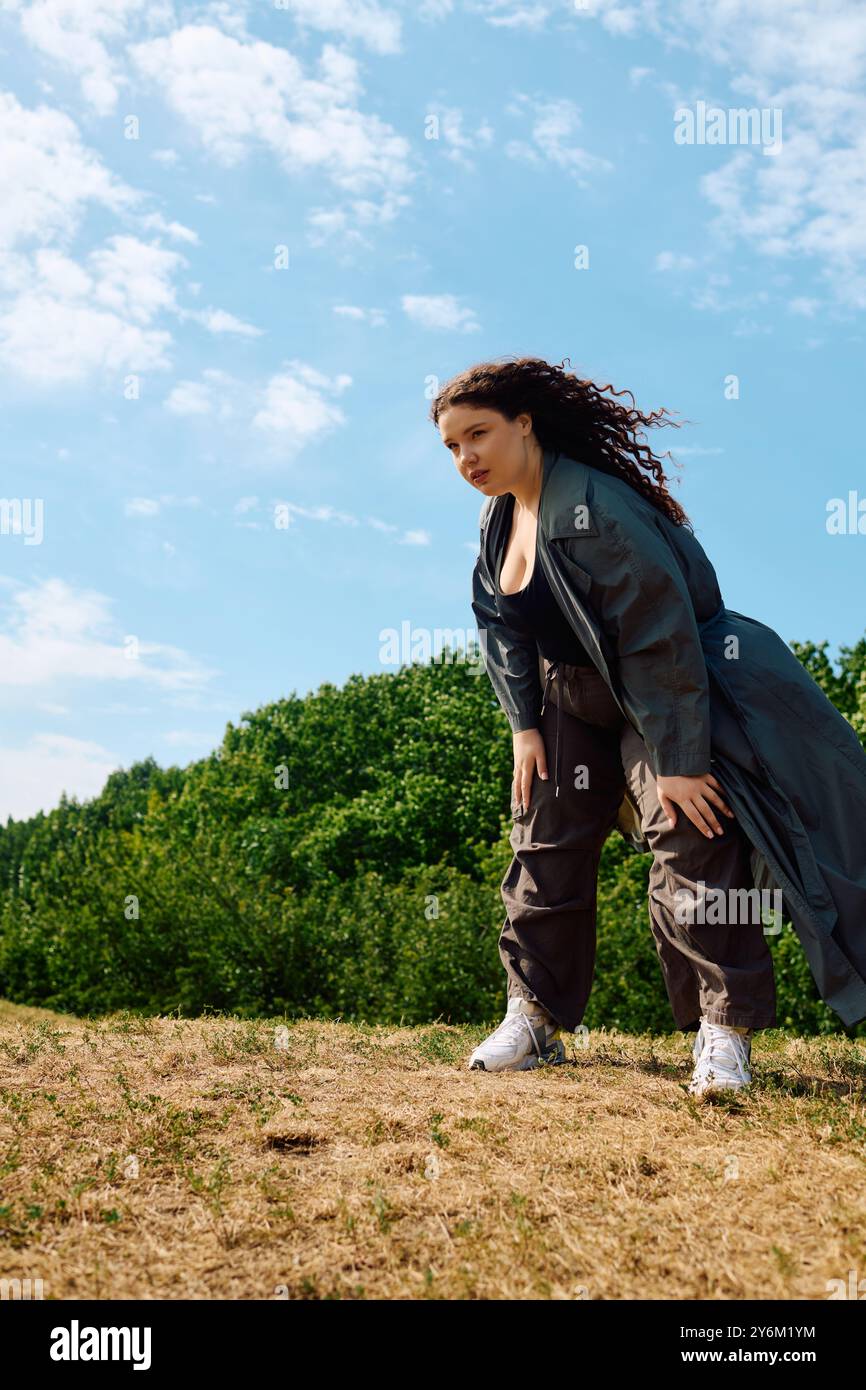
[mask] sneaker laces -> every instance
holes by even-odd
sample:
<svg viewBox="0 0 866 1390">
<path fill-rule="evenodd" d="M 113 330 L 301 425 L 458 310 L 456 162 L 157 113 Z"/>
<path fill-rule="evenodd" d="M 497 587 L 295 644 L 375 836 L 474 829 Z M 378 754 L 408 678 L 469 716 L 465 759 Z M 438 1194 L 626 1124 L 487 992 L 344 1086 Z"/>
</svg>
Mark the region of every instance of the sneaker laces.
<svg viewBox="0 0 866 1390">
<path fill-rule="evenodd" d="M 749 1080 L 747 1065 L 749 1058 L 749 1038 L 732 1030 L 704 1021 L 705 1042 L 700 1056 L 698 1065 L 704 1070 L 710 1069 L 714 1057 L 729 1066 L 732 1062 L 741 1079 L 746 1084 Z"/>
<path fill-rule="evenodd" d="M 541 1048 L 530 1018 L 525 1012 L 515 1011 L 511 1016 L 507 1015 L 494 1031 L 492 1037 L 509 1042 L 517 1037 L 514 1030 L 528 1029 L 536 1053 L 541 1057 Z M 545 1036 L 547 1031 L 543 1015 L 538 1015 L 540 1022 L 545 1028 Z"/>
</svg>

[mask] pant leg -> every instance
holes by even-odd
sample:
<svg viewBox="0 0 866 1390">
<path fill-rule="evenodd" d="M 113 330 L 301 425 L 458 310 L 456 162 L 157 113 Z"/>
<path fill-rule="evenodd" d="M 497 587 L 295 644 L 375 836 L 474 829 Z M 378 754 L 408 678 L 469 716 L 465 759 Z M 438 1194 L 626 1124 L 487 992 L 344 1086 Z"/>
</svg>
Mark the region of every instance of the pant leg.
<svg viewBox="0 0 866 1390">
<path fill-rule="evenodd" d="M 676 1026 L 684 1030 L 698 1024 L 701 1015 L 713 1023 L 760 1028 L 776 1026 L 776 993 L 772 957 L 761 920 L 753 921 L 729 894 L 732 890 L 754 888 L 750 862 L 751 845 L 735 820 L 717 812 L 724 833 L 708 839 L 677 806 L 677 825 L 671 829 L 659 800 L 656 781 L 648 760 L 646 745 L 629 723 L 622 729 L 621 746 L 623 770 L 632 797 L 640 809 L 642 826 L 654 855 L 649 878 L 649 918 Z M 722 889 L 727 907 L 720 922 L 677 922 L 678 890 L 697 896 L 699 880 L 709 889 Z"/>
<path fill-rule="evenodd" d="M 501 892 L 507 915 L 498 943 L 508 980 L 508 997 L 516 995 L 539 1002 L 563 1029 L 574 1031 L 582 1019 L 592 986 L 596 948 L 597 871 L 602 847 L 616 819 L 625 790 L 620 749 L 620 714 L 615 728 L 606 728 L 583 720 L 557 704 L 552 693 L 540 721 L 547 756 L 548 781 L 534 775 L 528 808 L 516 803 L 512 791 L 512 862 L 502 881 Z M 560 795 L 555 797 L 554 760 L 557 713 L 560 721 Z M 594 718 L 593 701 L 603 698 L 595 681 L 586 687 L 593 697 L 577 706 Z"/>
</svg>

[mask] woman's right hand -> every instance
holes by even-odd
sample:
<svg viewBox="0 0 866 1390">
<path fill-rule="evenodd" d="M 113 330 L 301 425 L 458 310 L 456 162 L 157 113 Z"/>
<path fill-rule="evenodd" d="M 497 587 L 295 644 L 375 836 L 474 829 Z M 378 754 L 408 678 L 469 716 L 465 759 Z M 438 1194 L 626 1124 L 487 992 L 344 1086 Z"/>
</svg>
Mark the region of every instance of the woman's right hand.
<svg viewBox="0 0 866 1390">
<path fill-rule="evenodd" d="M 538 728 L 513 732 L 514 770 L 512 791 L 515 799 L 526 811 L 529 807 L 533 773 L 537 770 L 539 776 L 545 781 L 548 776 L 545 745 L 541 732 Z"/>
</svg>

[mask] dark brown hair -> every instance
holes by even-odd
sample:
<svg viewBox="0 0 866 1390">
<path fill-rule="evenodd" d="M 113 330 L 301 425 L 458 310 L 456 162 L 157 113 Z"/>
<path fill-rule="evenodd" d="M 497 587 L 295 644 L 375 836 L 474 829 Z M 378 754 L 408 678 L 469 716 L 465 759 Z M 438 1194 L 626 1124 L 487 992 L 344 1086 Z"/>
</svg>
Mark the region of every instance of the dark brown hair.
<svg viewBox="0 0 866 1390">
<path fill-rule="evenodd" d="M 454 405 L 488 406 L 512 421 L 524 411 L 532 415 L 533 430 L 543 448 L 553 449 L 603 472 L 622 478 L 674 522 L 694 529 L 683 507 L 667 492 L 667 478 L 659 458 L 637 436 L 640 429 L 656 425 L 682 426 L 663 408 L 646 414 L 636 409 L 631 391 L 615 391 L 611 385 L 599 386 L 540 358 L 524 357 L 478 363 L 453 377 L 436 393 L 429 416 L 437 425 L 441 412 Z M 610 397 L 630 396 L 632 408 Z"/>
</svg>

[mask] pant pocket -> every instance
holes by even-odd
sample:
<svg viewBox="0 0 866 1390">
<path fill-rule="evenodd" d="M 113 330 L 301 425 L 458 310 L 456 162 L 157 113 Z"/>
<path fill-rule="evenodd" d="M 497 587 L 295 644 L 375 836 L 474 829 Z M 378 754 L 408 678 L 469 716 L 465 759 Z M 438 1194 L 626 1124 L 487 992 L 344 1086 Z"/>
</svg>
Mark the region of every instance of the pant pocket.
<svg viewBox="0 0 866 1390">
<path fill-rule="evenodd" d="M 563 674 L 562 697 L 563 707 L 569 713 L 587 723 L 611 729 L 618 728 L 622 722 L 622 714 L 603 676 L 594 667 L 589 670 L 574 668 Z"/>
</svg>

